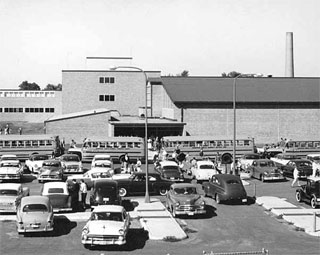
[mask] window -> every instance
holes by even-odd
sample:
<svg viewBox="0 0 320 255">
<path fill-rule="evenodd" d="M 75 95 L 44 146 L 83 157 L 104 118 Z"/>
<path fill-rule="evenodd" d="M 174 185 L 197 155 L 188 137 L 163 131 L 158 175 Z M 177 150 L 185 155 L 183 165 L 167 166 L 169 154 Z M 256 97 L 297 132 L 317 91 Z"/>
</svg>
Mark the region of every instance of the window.
<svg viewBox="0 0 320 255">
<path fill-rule="evenodd" d="M 106 84 L 114 84 L 115 82 L 115 77 L 99 77 L 99 83 L 101 84 L 105 83 Z"/>
<path fill-rule="evenodd" d="M 99 101 L 104 101 L 104 95 L 99 95 Z"/>
<path fill-rule="evenodd" d="M 99 95 L 99 101 L 115 101 L 115 95 Z"/>
</svg>

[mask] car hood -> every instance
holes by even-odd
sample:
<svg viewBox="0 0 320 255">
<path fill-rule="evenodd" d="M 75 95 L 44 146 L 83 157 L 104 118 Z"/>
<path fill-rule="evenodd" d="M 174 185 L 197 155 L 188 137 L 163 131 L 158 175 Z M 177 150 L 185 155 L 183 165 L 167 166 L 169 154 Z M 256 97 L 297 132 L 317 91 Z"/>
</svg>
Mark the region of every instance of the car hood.
<svg viewBox="0 0 320 255">
<path fill-rule="evenodd" d="M 174 199 L 181 204 L 194 204 L 202 197 L 198 194 L 194 194 L 190 195 L 179 195 L 173 196 Z"/>
<path fill-rule="evenodd" d="M 46 169 L 40 173 L 42 174 L 40 175 L 44 175 L 59 174 L 60 172 L 60 170 L 56 170 Z"/>
<path fill-rule="evenodd" d="M 90 221 L 87 226 L 89 227 L 89 234 L 98 235 L 119 235 L 119 231 L 120 229 L 124 229 L 125 225 L 125 223 L 124 222 L 110 221 Z"/>
<path fill-rule="evenodd" d="M 20 168 L 12 167 L 3 167 L 1 168 L 0 169 L 0 173 L 5 174 L 17 174 L 15 173 L 19 172 Z"/>
<path fill-rule="evenodd" d="M 1 204 L 14 203 L 16 201 L 17 197 L 18 196 L 0 196 L 0 206 Z"/>
<path fill-rule="evenodd" d="M 279 172 L 278 168 L 274 167 L 261 167 L 258 169 L 264 172 Z"/>
</svg>

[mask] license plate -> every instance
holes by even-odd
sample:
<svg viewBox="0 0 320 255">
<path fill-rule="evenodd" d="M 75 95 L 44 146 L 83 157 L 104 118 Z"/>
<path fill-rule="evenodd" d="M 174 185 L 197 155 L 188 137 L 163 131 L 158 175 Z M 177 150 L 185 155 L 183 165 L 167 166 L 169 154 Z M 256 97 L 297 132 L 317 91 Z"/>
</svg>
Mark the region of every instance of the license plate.
<svg viewBox="0 0 320 255">
<path fill-rule="evenodd" d="M 194 212 L 188 212 L 188 215 L 192 216 L 193 214 L 194 216 Z"/>
<path fill-rule="evenodd" d="M 247 199 L 242 199 L 242 202 L 247 202 Z"/>
<path fill-rule="evenodd" d="M 103 198 L 103 201 L 109 201 L 109 198 Z"/>
<path fill-rule="evenodd" d="M 41 226 L 38 224 L 32 224 L 31 227 L 34 228 L 39 228 Z"/>
<path fill-rule="evenodd" d="M 176 178 L 172 177 L 169 179 L 173 180 Z"/>
</svg>

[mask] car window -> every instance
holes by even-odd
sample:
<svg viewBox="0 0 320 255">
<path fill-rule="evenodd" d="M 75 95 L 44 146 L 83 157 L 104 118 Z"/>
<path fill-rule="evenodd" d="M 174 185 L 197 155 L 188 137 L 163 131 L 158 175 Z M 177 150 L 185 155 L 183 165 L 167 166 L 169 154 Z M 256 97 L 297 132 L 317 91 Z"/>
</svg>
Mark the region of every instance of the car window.
<svg viewBox="0 0 320 255">
<path fill-rule="evenodd" d="M 240 184 L 240 181 L 238 180 L 228 180 L 225 182 L 229 185 L 238 184 Z"/>
<path fill-rule="evenodd" d="M 58 162 L 45 162 L 44 161 L 43 166 L 54 167 L 60 167 L 60 163 Z"/>
<path fill-rule="evenodd" d="M 177 166 L 173 166 L 169 165 L 171 166 L 163 166 L 163 170 L 179 170 L 179 167 Z"/>
<path fill-rule="evenodd" d="M 121 212 L 93 212 L 90 219 L 94 221 L 102 220 L 117 221 L 123 221 L 123 216 Z"/>
<path fill-rule="evenodd" d="M 64 156 L 62 159 L 62 160 L 67 161 L 78 161 L 76 162 L 80 161 L 78 156 Z"/>
<path fill-rule="evenodd" d="M 49 188 L 48 191 L 49 194 L 55 193 L 59 193 L 63 194 L 64 193 L 64 189 L 62 188 Z"/>
<path fill-rule="evenodd" d="M 94 178 L 107 178 L 111 177 L 110 173 L 108 172 L 94 172 L 96 173 L 92 173 L 91 177 Z"/>
<path fill-rule="evenodd" d="M 312 166 L 311 162 L 305 161 L 301 162 L 299 162 L 298 165 L 300 167 L 312 167 Z"/>
<path fill-rule="evenodd" d="M 18 194 L 19 193 L 15 190 L 6 189 L 2 189 L 1 191 L 0 189 L 0 196 L 17 196 Z"/>
<path fill-rule="evenodd" d="M 48 210 L 47 206 L 44 204 L 28 204 L 23 207 L 23 212 L 47 212 Z"/>
<path fill-rule="evenodd" d="M 33 160 L 38 161 L 46 160 L 49 159 L 49 156 L 45 155 L 42 155 L 38 156 L 34 156 Z"/>
<path fill-rule="evenodd" d="M 103 162 L 104 163 L 100 162 L 96 162 L 94 166 L 97 167 L 102 167 L 106 168 L 107 167 L 111 168 L 111 164 Z"/>
<path fill-rule="evenodd" d="M 195 194 L 197 194 L 196 189 L 197 188 L 191 187 L 186 187 L 182 188 L 176 188 L 174 189 L 174 193 L 180 195 Z"/>
<path fill-rule="evenodd" d="M 214 169 L 214 166 L 210 164 L 205 164 L 207 165 L 200 165 L 200 167 L 198 168 L 203 169 Z"/>
</svg>

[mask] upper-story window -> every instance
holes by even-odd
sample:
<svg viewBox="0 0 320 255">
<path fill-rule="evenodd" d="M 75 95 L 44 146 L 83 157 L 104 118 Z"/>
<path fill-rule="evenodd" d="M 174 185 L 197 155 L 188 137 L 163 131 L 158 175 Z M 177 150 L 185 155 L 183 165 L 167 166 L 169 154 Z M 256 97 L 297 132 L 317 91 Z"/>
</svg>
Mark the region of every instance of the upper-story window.
<svg viewBox="0 0 320 255">
<path fill-rule="evenodd" d="M 99 95 L 99 101 L 115 101 L 115 95 Z"/>
<path fill-rule="evenodd" d="M 101 83 L 114 84 L 115 82 L 115 77 L 99 77 L 99 83 Z"/>
</svg>

